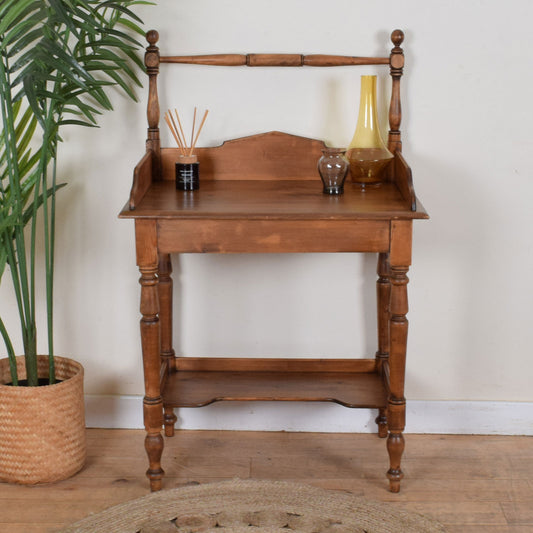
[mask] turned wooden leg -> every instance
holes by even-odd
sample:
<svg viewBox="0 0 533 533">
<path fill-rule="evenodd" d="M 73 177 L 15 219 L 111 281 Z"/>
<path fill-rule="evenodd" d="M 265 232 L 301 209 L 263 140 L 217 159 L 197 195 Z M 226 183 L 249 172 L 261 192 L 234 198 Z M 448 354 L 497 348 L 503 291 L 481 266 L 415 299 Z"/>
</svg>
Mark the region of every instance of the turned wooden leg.
<svg viewBox="0 0 533 533">
<path fill-rule="evenodd" d="M 140 323 L 145 391 L 143 403 L 144 424 L 146 432 L 145 447 L 149 462 L 149 467 L 146 473 L 150 481 L 150 486 L 152 491 L 160 490 L 164 473 L 161 467 L 161 458 L 163 450 L 163 439 L 161 433 L 163 422 L 163 405 L 160 389 L 160 368 L 161 362 L 160 353 L 161 349 L 160 336 L 159 307 L 157 241 L 157 231 L 155 221 L 147 220 L 138 220 L 136 224 L 137 262 L 141 275 L 140 280 L 141 290 L 140 311 L 142 316 Z"/>
<path fill-rule="evenodd" d="M 400 492 L 400 482 L 403 477 L 403 473 L 401 469 L 401 460 L 405 445 L 404 437 L 402 433 L 393 433 L 391 432 L 387 440 L 387 448 L 390 460 L 390 468 L 387 473 L 390 484 L 390 491 L 394 493 Z"/>
<path fill-rule="evenodd" d="M 378 415 L 375 420 L 375 422 L 378 426 L 378 436 L 381 438 L 386 438 L 388 435 L 388 427 L 387 408 L 380 408 Z"/>
<path fill-rule="evenodd" d="M 405 427 L 405 403 L 404 392 L 405 370 L 408 323 L 406 316 L 408 310 L 407 293 L 407 267 L 391 267 L 392 275 L 390 335 L 390 393 L 388 405 L 388 426 L 390 431 L 387 444 L 390 460 L 390 468 L 387 474 L 390 481 L 390 491 L 399 493 L 400 487 L 400 482 L 403 476 L 401 468 L 401 459 L 405 444 L 404 445 L 403 431 Z"/>
<path fill-rule="evenodd" d="M 161 336 L 161 363 L 167 374 L 175 370 L 175 353 L 173 349 L 172 334 L 172 313 L 173 283 L 171 275 L 172 271 L 171 260 L 169 254 L 159 254 L 158 279 L 159 313 Z M 174 436 L 174 427 L 177 419 L 172 408 L 164 405 L 164 420 L 165 434 L 168 438 Z"/>
<path fill-rule="evenodd" d="M 175 434 L 175 425 L 177 421 L 177 417 L 174 412 L 174 408 L 165 405 L 164 410 L 164 422 L 165 436 L 169 437 L 173 437 Z"/>
<path fill-rule="evenodd" d="M 377 309 L 378 349 L 376 353 L 376 365 L 378 373 L 384 378 L 384 366 L 388 364 L 389 356 L 389 330 L 390 308 L 390 294 L 391 290 L 390 277 L 390 272 L 388 258 L 388 254 L 381 252 L 378 256 L 377 273 L 378 277 L 376 285 Z M 387 419 L 387 408 L 380 408 L 379 413 L 375 421 L 378 426 L 378 433 L 379 437 L 384 438 L 388 436 Z"/>
<path fill-rule="evenodd" d="M 404 393 L 406 355 L 408 328 L 408 321 L 406 316 L 408 312 L 408 298 L 407 291 L 408 279 L 407 274 L 411 260 L 411 250 L 412 222 L 399 220 L 391 222 L 391 247 L 389 262 L 391 288 L 390 293 L 389 344 L 389 358 L 390 389 L 388 403 L 388 425 L 389 433 L 387 445 L 390 461 L 390 467 L 387 473 L 391 492 L 399 492 L 400 484 L 403 474 L 401 467 L 401 460 L 405 445 L 403 434 L 405 427 L 405 417 L 406 403 Z"/>
<path fill-rule="evenodd" d="M 149 462 L 149 467 L 146 472 L 146 474 L 150 482 L 150 489 L 152 492 L 161 490 L 164 472 L 161 466 L 161 459 L 164 447 L 164 441 L 161 434 L 162 420 L 162 405 L 161 398 L 153 399 L 144 397 L 144 414 L 146 434 L 145 441 L 145 448 Z"/>
<path fill-rule="evenodd" d="M 141 335 L 145 384 L 145 395 L 143 403 L 144 423 L 147 434 L 145 440 L 145 448 L 148 454 L 149 466 L 147 473 L 152 491 L 160 490 L 162 477 L 164 473 L 161 467 L 161 459 L 163 448 L 163 440 L 161 434 L 163 405 L 160 393 L 160 332 L 158 314 L 157 268 L 151 267 L 140 267 L 141 276 L 140 280 L 141 286 Z"/>
</svg>

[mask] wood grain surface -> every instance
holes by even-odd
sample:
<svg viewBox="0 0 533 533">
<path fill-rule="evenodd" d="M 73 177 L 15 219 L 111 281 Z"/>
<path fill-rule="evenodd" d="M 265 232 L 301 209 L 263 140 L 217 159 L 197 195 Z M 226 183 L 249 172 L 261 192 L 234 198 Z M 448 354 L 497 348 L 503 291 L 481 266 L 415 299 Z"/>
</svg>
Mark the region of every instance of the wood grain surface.
<svg viewBox="0 0 533 533">
<path fill-rule="evenodd" d="M 277 479 L 306 483 L 328 489 L 348 491 L 371 500 L 385 502 L 392 506 L 434 517 L 444 524 L 448 533 L 531 533 L 533 529 L 533 437 L 427 435 L 406 435 L 408 445 L 404 460 L 406 474 L 400 494 L 391 494 L 381 471 L 388 456 L 383 446 L 376 446 L 376 434 L 350 434 L 206 431 L 178 431 L 175 438 L 166 438 L 166 450 L 171 460 L 165 464 L 167 489 L 190 483 L 217 481 L 234 478 Z M 145 476 L 144 431 L 88 429 L 88 460 L 83 470 L 73 478 L 58 483 L 31 487 L 0 483 L 0 531 L 12 533 L 51 533 L 64 526 L 107 507 L 149 494 Z"/>
</svg>

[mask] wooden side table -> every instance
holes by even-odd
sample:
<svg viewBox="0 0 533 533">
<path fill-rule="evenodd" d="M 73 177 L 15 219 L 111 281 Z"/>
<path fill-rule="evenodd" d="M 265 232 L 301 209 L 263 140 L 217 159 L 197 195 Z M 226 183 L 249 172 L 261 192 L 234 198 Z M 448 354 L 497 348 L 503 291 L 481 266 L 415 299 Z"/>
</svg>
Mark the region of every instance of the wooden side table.
<svg viewBox="0 0 533 533">
<path fill-rule="evenodd" d="M 147 152 L 136 167 L 130 200 L 119 217 L 135 219 L 136 255 L 141 277 L 141 333 L 145 385 L 144 414 L 146 433 L 145 445 L 149 460 L 148 476 L 152 491 L 162 487 L 163 425 L 167 436 L 174 436 L 175 408 L 204 406 L 216 401 L 332 401 L 351 408 L 376 408 L 379 437 L 386 437 L 391 466 L 387 472 L 391 491 L 399 492 L 402 477 L 401 458 L 404 448 L 405 405 L 404 388 L 407 335 L 407 273 L 411 262 L 412 220 L 429 218 L 415 196 L 410 170 L 401 154 L 399 82 L 403 66 L 402 33 L 397 30 L 392 35 L 394 47 L 389 58 L 249 54 L 245 56 L 159 56 L 156 31 L 147 33 L 149 44 L 145 60 L 150 80 Z M 234 65 L 304 65 L 321 66 L 371 64 L 390 65 L 393 85 L 390 113 L 389 149 L 394 153 L 387 180 L 379 187 L 362 191 L 356 184 L 346 183 L 343 196 L 324 196 L 316 167 L 324 142 L 275 132 L 229 141 L 218 147 L 197 149 L 201 171 L 200 191 L 176 191 L 174 181 L 174 163 L 177 159 L 177 149 L 159 147 L 157 76 L 160 62 Z M 350 252 L 377 254 L 378 348 L 375 357 L 363 359 L 287 359 L 175 357 L 172 338 L 172 286 L 170 254 L 183 253 L 289 253 Z"/>
</svg>

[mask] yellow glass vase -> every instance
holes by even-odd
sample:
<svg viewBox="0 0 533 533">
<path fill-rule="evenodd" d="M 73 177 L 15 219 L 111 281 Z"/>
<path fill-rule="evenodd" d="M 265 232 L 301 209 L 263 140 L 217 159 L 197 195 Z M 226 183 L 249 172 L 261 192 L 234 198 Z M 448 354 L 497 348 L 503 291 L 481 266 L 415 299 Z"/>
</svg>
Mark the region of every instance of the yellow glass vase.
<svg viewBox="0 0 533 533">
<path fill-rule="evenodd" d="M 380 134 L 377 114 L 376 93 L 377 77 L 373 75 L 361 76 L 361 91 L 359 112 L 357 126 L 352 140 L 348 148 L 346 155 L 350 163 L 350 170 L 352 181 L 363 187 L 379 186 L 383 180 L 386 167 L 393 158 L 392 154 L 387 148 Z"/>
</svg>

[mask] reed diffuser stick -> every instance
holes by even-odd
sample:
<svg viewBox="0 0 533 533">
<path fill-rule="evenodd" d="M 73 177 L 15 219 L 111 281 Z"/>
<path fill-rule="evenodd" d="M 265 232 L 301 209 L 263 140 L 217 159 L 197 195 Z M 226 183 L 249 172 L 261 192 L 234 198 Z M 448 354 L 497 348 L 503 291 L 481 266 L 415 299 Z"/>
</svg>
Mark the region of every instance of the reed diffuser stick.
<svg viewBox="0 0 533 533">
<path fill-rule="evenodd" d="M 208 111 L 209 110 L 206 110 L 200 125 L 198 131 L 194 140 L 191 144 L 191 149 L 190 147 L 189 155 L 192 155 L 192 153 L 204 124 L 207 117 Z"/>
<path fill-rule="evenodd" d="M 177 121 L 177 124 L 171 111 L 169 110 L 165 113 L 164 118 L 174 138 L 183 157 L 192 156 L 193 152 L 206 119 L 207 118 L 208 110 L 206 110 L 197 132 L 195 132 L 197 113 L 197 107 L 194 108 L 192 129 L 190 139 L 190 148 L 187 144 L 187 142 L 178 110 L 174 108 L 174 114 Z"/>
<path fill-rule="evenodd" d="M 197 108 L 195 105 L 193 117 L 193 121 L 191 135 L 191 148 L 193 145 L 193 140 L 195 127 L 196 119 Z"/>
<path fill-rule="evenodd" d="M 168 113 L 174 128 L 174 130 L 178 139 L 178 144 L 183 154 L 184 155 L 186 148 L 186 144 L 183 137 L 181 136 L 175 121 L 170 111 Z"/>
<path fill-rule="evenodd" d="M 182 149 L 182 145 L 179 138 L 178 134 L 170 120 L 168 115 L 166 113 L 164 117 L 164 118 L 180 150 Z"/>
<path fill-rule="evenodd" d="M 181 138 L 183 141 L 184 146 L 186 149 L 186 137 L 183 130 L 179 114 L 176 108 L 175 110 L 175 114 L 178 121 L 179 126 L 181 134 Z"/>
</svg>

